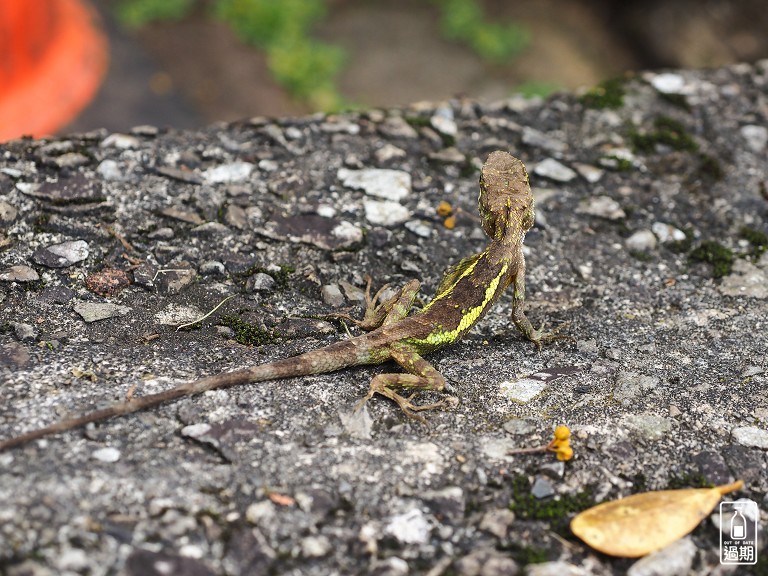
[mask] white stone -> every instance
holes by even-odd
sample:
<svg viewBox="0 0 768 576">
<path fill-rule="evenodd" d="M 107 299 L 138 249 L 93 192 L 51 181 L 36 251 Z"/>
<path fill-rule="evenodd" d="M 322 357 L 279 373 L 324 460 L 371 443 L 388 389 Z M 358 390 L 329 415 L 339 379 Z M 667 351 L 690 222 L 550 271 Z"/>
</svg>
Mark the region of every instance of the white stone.
<svg viewBox="0 0 768 576">
<path fill-rule="evenodd" d="M 203 172 L 203 176 L 207 182 L 212 184 L 217 183 L 223 183 L 240 182 L 248 180 L 255 167 L 254 165 L 248 162 L 235 162 L 227 164 L 220 165 L 208 169 Z"/>
<path fill-rule="evenodd" d="M 646 252 L 652 250 L 656 247 L 657 241 L 656 236 L 649 230 L 639 230 L 631 235 L 630 237 L 625 240 L 625 245 L 629 250 L 637 252 Z"/>
<path fill-rule="evenodd" d="M 366 194 L 395 202 L 399 202 L 411 193 L 411 177 L 409 173 L 400 170 L 384 169 L 374 169 L 354 170 L 342 168 L 337 171 L 337 176 L 344 186 L 353 189 L 363 190 Z"/>
<path fill-rule="evenodd" d="M 662 222 L 654 222 L 651 227 L 652 231 L 661 243 L 680 241 L 685 240 L 686 236 L 684 232 L 673 226 Z"/>
<path fill-rule="evenodd" d="M 121 453 L 118 449 L 111 447 L 106 447 L 97 450 L 92 453 L 93 458 L 102 462 L 109 463 L 113 463 L 118 461 L 121 457 Z"/>
<path fill-rule="evenodd" d="M 371 224 L 383 226 L 392 226 L 404 223 L 410 218 L 410 213 L 407 208 L 396 202 L 385 201 L 366 200 L 363 202 L 366 220 Z"/>
<path fill-rule="evenodd" d="M 428 542 L 430 533 L 430 525 L 428 520 L 422 511 L 418 509 L 414 509 L 404 513 L 391 517 L 384 529 L 385 533 L 392 536 L 403 544 L 423 544 Z"/>
<path fill-rule="evenodd" d="M 537 175 L 561 182 L 568 182 L 577 177 L 577 173 L 575 171 L 552 158 L 547 158 L 534 167 L 533 172 Z"/>
<path fill-rule="evenodd" d="M 653 76 L 650 80 L 651 85 L 659 92 L 670 94 L 679 94 L 682 92 L 685 85 L 685 80 L 681 75 L 673 73 L 661 73 Z"/>
<path fill-rule="evenodd" d="M 768 431 L 754 426 L 747 426 L 743 427 L 737 427 L 732 430 L 731 434 L 734 441 L 744 446 L 764 449 L 768 449 Z"/>
</svg>

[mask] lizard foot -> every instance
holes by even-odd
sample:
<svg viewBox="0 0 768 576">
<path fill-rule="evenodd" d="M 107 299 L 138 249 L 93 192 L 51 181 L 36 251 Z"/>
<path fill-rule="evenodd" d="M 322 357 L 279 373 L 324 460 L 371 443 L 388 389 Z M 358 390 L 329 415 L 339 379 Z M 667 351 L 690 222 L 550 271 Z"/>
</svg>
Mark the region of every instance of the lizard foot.
<svg viewBox="0 0 768 576">
<path fill-rule="evenodd" d="M 565 323 L 555 328 L 551 331 L 546 333 L 543 330 L 544 326 L 543 324 L 537 329 L 527 338 L 534 343 L 539 351 L 541 350 L 543 344 L 548 344 L 557 340 L 567 340 L 575 344 L 577 342 L 575 338 L 569 335 L 563 335 L 559 334 L 560 331 L 568 327 L 570 323 Z"/>
<path fill-rule="evenodd" d="M 386 386 L 372 386 L 368 393 L 359 401 L 354 410 L 360 410 L 374 395 L 379 394 L 395 401 L 406 416 L 423 424 L 428 424 L 427 419 L 417 413 L 424 411 L 448 408 L 455 408 L 459 403 L 458 399 L 453 396 L 447 396 L 443 399 L 437 402 L 422 405 L 418 405 L 411 402 L 416 393 L 409 395 L 407 398 L 399 394 L 391 388 Z"/>
</svg>

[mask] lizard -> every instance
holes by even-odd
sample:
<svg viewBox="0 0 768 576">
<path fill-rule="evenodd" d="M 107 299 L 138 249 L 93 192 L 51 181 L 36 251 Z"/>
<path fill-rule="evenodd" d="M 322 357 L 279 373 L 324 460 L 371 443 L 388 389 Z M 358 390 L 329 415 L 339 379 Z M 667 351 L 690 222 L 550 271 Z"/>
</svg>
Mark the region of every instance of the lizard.
<svg viewBox="0 0 768 576">
<path fill-rule="evenodd" d="M 362 320 L 352 320 L 365 331 L 360 335 L 291 357 L 251 367 L 201 378 L 164 391 L 133 398 L 1 441 L 0 451 L 17 446 L 42 437 L 151 407 L 176 399 L 232 386 L 331 372 L 354 366 L 376 364 L 392 360 L 401 366 L 406 372 L 377 374 L 371 381 L 368 393 L 358 404 L 357 409 L 377 394 L 395 401 L 408 417 L 426 422 L 417 412 L 443 407 L 447 401 L 417 405 L 410 400 L 417 391 L 445 391 L 445 377 L 422 356 L 457 341 L 477 323 L 508 287 L 512 287 L 512 321 L 524 337 L 540 348 L 543 343 L 562 337 L 534 328 L 525 313 L 525 262 L 523 244 L 526 233 L 534 224 L 534 200 L 524 164 L 506 151 L 495 151 L 490 154 L 481 168 L 478 203 L 481 225 L 490 242 L 485 249 L 460 261 L 446 272 L 432 299 L 417 313 L 408 315 L 420 288 L 419 280 L 411 280 L 387 299 L 381 299 L 385 286 L 371 299 L 369 278 L 366 294 L 366 309 Z M 397 390 L 408 390 L 414 392 L 406 399 Z"/>
</svg>

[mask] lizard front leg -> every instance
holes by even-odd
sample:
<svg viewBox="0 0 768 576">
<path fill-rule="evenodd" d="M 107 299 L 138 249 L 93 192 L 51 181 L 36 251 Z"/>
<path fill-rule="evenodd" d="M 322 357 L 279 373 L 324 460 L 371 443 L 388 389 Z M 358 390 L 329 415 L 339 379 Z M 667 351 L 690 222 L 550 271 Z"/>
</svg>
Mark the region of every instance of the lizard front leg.
<svg viewBox="0 0 768 576">
<path fill-rule="evenodd" d="M 421 422 L 426 423 L 425 419 L 416 412 L 435 409 L 455 404 L 456 400 L 452 397 L 435 403 L 424 405 L 416 405 L 411 402 L 412 395 L 407 398 L 397 393 L 396 389 L 400 388 L 411 389 L 415 392 L 422 391 L 443 391 L 446 386 L 446 381 L 442 374 L 405 343 L 394 344 L 391 350 L 391 357 L 409 373 L 397 373 L 379 374 L 372 379 L 368 394 L 358 403 L 358 409 L 376 394 L 382 395 L 396 402 L 406 415 Z"/>
<path fill-rule="evenodd" d="M 546 333 L 543 332 L 543 326 L 536 330 L 525 314 L 524 309 L 525 296 L 524 267 L 515 277 L 513 281 L 512 319 L 518 330 L 540 350 L 543 344 L 556 340 L 562 339 L 573 340 L 571 336 L 558 335 L 556 330 Z"/>
</svg>

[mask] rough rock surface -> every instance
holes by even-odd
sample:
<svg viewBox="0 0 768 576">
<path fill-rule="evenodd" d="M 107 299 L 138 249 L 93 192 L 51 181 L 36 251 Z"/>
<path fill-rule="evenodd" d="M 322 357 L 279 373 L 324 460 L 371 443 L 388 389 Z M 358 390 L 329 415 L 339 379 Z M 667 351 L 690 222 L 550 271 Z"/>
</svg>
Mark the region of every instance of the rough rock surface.
<svg viewBox="0 0 768 576">
<path fill-rule="evenodd" d="M 705 72 L 677 71 L 660 82 L 650 73 L 626 81 L 622 94 L 559 95 L 543 102 L 515 98 L 489 106 L 463 100 L 404 109 L 282 120 L 255 119 L 193 133 L 142 129 L 123 136 L 94 131 L 57 140 L 15 140 L 0 147 L 0 434 L 5 437 L 132 396 L 151 393 L 197 377 L 292 355 L 346 337 L 343 327 L 317 317 L 351 307 L 358 315 L 365 274 L 373 274 L 375 286 L 418 278 L 429 296 L 447 266 L 485 246 L 476 218 L 477 168 L 491 150 L 508 149 L 527 163 L 538 202 L 537 226 L 528 234 L 528 311 L 534 322 L 561 327 L 574 338 L 537 349 L 521 339 L 510 322 L 508 297 L 461 343 L 431 356 L 460 401 L 455 409 L 428 413 L 429 427 L 410 420 L 380 397 L 351 413 L 379 366 L 216 391 L 0 453 L 0 570 L 12 574 L 333 574 L 624 574 L 634 562 L 597 555 L 569 534 L 568 518 L 591 503 L 640 491 L 742 479 L 766 520 L 768 482 L 765 434 L 768 423 L 768 301 L 758 276 L 766 274 L 765 235 L 768 230 L 768 152 L 751 128 L 768 122 L 768 61 Z M 708 574 L 718 563 L 717 529 L 706 521 L 686 541 L 685 566 L 653 556 L 654 573 Z M 575 458 L 553 474 L 551 455 L 506 455 L 509 449 L 547 444 L 555 424 L 570 425 Z M 373 168 L 401 172 L 410 189 L 381 201 Z M 53 262 L 35 256 L 60 245 L 76 246 L 78 256 Z M 538 383 L 537 392 L 515 402 L 505 394 L 517 381 Z M 435 209 L 443 200 L 460 209 L 454 228 L 446 227 Z M 429 119 L 450 109 L 456 133 L 437 132 Z M 339 174 L 368 170 L 366 186 L 346 187 Z M 74 166 L 55 161 L 66 150 L 76 150 L 88 161 Z M 193 321 L 232 295 L 213 314 L 184 330 L 173 325 Z M 679 233 L 653 242 L 648 234 L 671 229 Z M 649 237 L 641 244 L 626 241 L 640 232 Z"/>
</svg>

